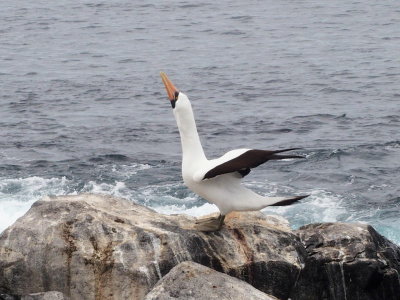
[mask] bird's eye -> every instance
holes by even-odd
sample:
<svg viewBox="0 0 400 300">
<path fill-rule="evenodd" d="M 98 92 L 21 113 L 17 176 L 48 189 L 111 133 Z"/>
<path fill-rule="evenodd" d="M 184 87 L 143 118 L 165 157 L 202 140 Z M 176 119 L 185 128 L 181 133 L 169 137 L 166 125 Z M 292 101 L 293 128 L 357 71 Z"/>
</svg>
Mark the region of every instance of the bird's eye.
<svg viewBox="0 0 400 300">
<path fill-rule="evenodd" d="M 174 95 L 175 101 L 178 100 L 179 92 L 177 91 L 176 90 Z"/>
</svg>

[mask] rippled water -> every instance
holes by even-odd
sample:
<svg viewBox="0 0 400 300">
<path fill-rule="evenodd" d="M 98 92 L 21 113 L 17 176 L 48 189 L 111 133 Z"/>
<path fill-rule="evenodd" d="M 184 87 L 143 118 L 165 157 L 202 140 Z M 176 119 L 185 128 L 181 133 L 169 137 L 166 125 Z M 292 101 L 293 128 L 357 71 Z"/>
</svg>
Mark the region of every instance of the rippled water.
<svg viewBox="0 0 400 300">
<path fill-rule="evenodd" d="M 0 231 L 25 212 L 34 201 L 47 194 L 71 194 L 85 192 L 100 192 L 125 197 L 167 213 L 185 213 L 200 215 L 216 209 L 184 188 L 180 174 L 180 142 L 175 122 L 158 71 L 165 71 L 179 88 L 191 97 L 204 147 L 209 158 L 218 156 L 231 149 L 242 147 L 273 149 L 288 147 L 303 147 L 307 160 L 266 163 L 246 177 L 246 184 L 266 195 L 287 195 L 309 193 L 313 195 L 298 205 L 265 210 L 285 215 L 294 227 L 311 222 L 337 221 L 370 223 L 393 241 L 400 243 L 400 87 L 400 26 L 400 9 L 398 1 L 249 1 L 245 3 L 232 1 L 205 2 L 169 1 L 39 1 L 3 0 L 0 17 Z"/>
</svg>

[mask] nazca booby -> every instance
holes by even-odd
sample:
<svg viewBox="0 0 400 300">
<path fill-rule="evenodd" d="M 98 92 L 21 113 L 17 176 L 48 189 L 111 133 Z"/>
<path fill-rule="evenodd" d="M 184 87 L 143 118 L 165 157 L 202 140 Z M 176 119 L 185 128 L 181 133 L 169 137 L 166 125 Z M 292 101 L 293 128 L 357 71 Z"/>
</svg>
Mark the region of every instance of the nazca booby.
<svg viewBox="0 0 400 300">
<path fill-rule="evenodd" d="M 180 134 L 182 150 L 182 174 L 185 185 L 191 190 L 209 202 L 215 204 L 220 211 L 220 215 L 216 218 L 215 217 L 200 219 L 196 222 L 196 228 L 201 231 L 213 231 L 221 229 L 226 214 L 232 211 L 254 211 L 262 209 L 268 206 L 284 206 L 289 205 L 310 195 L 290 197 L 267 197 L 260 195 L 241 185 L 241 179 L 248 174 L 254 168 L 270 160 L 293 158 L 303 158 L 302 156 L 281 154 L 280 153 L 298 149 L 294 148 L 279 150 L 236 149 L 228 152 L 221 157 L 216 159 L 208 160 L 203 150 L 198 133 L 190 101 L 186 95 L 178 90 L 169 79 L 165 73 L 161 72 L 161 77 L 167 91 Z"/>
</svg>

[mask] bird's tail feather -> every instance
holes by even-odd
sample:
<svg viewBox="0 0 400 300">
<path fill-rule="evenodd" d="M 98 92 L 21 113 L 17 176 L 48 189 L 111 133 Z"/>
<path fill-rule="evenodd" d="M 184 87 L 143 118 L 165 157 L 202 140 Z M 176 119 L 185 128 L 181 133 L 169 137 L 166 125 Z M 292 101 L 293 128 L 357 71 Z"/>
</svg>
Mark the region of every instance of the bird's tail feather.
<svg viewBox="0 0 400 300">
<path fill-rule="evenodd" d="M 311 195 L 301 195 L 303 196 L 298 196 L 281 200 L 278 201 L 273 204 L 269 205 L 270 206 L 287 206 L 292 204 L 300 200 L 309 196 Z"/>
</svg>

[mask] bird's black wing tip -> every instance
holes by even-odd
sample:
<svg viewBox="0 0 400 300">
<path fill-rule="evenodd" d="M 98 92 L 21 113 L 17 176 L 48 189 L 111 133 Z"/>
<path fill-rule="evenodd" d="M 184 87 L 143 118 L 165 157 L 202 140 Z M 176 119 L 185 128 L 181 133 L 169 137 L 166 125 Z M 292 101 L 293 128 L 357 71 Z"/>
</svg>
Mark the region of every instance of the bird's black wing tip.
<svg viewBox="0 0 400 300">
<path fill-rule="evenodd" d="M 299 159 L 304 159 L 307 157 L 300 155 L 283 155 L 275 154 L 270 158 L 275 160 L 286 159 L 294 159 L 301 158 Z"/>
<path fill-rule="evenodd" d="M 301 195 L 303 196 L 298 196 L 283 200 L 276 203 L 270 206 L 287 206 L 292 204 L 300 200 L 310 196 L 311 195 Z"/>
<path fill-rule="evenodd" d="M 271 151 L 274 153 L 279 153 L 291 151 L 298 150 L 304 150 L 304 148 L 300 147 L 296 147 L 294 148 L 289 148 L 277 150 Z"/>
</svg>

